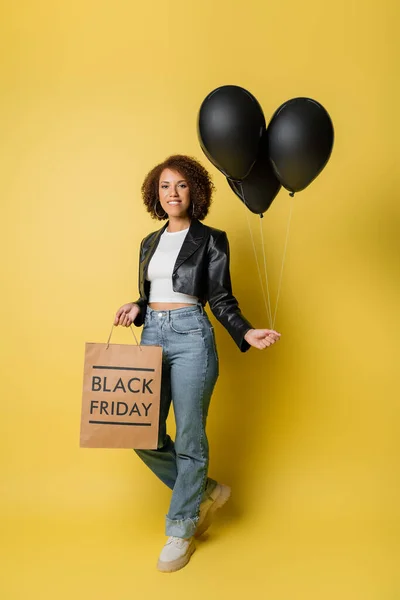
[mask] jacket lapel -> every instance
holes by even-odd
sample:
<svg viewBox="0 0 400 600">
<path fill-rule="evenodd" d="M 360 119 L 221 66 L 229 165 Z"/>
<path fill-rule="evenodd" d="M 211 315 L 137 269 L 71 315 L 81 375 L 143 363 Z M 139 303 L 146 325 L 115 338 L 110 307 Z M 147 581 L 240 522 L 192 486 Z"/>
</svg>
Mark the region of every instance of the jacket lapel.
<svg viewBox="0 0 400 600">
<path fill-rule="evenodd" d="M 175 273 L 180 266 L 198 249 L 202 242 L 204 237 L 204 226 L 197 219 L 193 219 L 190 225 L 189 230 L 185 238 L 181 248 L 174 266 L 173 273 Z"/>
</svg>

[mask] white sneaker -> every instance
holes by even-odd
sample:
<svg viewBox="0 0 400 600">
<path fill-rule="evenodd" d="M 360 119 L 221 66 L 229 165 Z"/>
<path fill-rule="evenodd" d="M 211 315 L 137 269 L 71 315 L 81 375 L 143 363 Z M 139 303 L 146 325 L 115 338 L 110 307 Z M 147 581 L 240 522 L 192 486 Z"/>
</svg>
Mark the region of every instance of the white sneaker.
<svg viewBox="0 0 400 600">
<path fill-rule="evenodd" d="M 200 512 L 195 537 L 201 536 L 208 528 L 211 524 L 217 510 L 225 504 L 231 495 L 231 489 L 229 486 L 222 484 L 217 484 L 210 497 L 203 501 L 200 506 Z"/>
<path fill-rule="evenodd" d="M 196 549 L 193 537 L 187 539 L 171 536 L 168 539 L 161 552 L 157 565 L 158 570 L 165 572 L 171 572 L 179 570 L 189 562 L 191 556 Z"/>
</svg>

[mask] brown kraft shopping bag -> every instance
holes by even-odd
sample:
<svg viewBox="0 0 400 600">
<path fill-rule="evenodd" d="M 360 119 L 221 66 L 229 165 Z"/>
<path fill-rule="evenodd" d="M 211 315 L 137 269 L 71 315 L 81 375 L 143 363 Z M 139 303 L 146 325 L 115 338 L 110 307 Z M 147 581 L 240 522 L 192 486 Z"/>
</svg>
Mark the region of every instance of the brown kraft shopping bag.
<svg viewBox="0 0 400 600">
<path fill-rule="evenodd" d="M 162 361 L 162 346 L 140 346 L 132 329 L 137 344 L 109 344 L 114 325 L 107 343 L 86 343 L 85 350 L 80 443 L 80 447 L 105 448 L 156 449 L 158 441 Z"/>
</svg>

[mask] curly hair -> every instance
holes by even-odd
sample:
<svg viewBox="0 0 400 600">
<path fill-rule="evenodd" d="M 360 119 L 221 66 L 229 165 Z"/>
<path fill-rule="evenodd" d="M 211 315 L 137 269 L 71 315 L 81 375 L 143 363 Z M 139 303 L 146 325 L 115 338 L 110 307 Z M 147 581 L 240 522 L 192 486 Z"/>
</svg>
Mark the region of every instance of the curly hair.
<svg viewBox="0 0 400 600">
<path fill-rule="evenodd" d="M 203 220 L 208 213 L 215 187 L 207 170 L 194 158 L 184 155 L 172 155 L 156 166 L 147 174 L 141 188 L 142 197 L 145 205 L 152 218 L 159 220 L 164 220 L 169 217 L 163 210 L 159 200 L 159 181 L 162 171 L 166 168 L 177 171 L 183 175 L 188 183 L 189 187 L 191 204 L 191 216 L 199 220 Z M 165 213 L 160 217 L 161 213 Z"/>
</svg>

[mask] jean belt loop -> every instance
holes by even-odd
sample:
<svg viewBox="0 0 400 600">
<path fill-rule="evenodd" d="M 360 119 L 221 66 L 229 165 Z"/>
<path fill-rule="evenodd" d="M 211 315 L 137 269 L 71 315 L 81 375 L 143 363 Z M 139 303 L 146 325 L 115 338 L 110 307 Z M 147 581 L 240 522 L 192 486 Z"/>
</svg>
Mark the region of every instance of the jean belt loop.
<svg viewBox="0 0 400 600">
<path fill-rule="evenodd" d="M 204 312 L 203 306 L 201 302 L 199 302 L 198 305 L 200 309 L 201 314 L 202 314 L 203 316 Z"/>
</svg>

